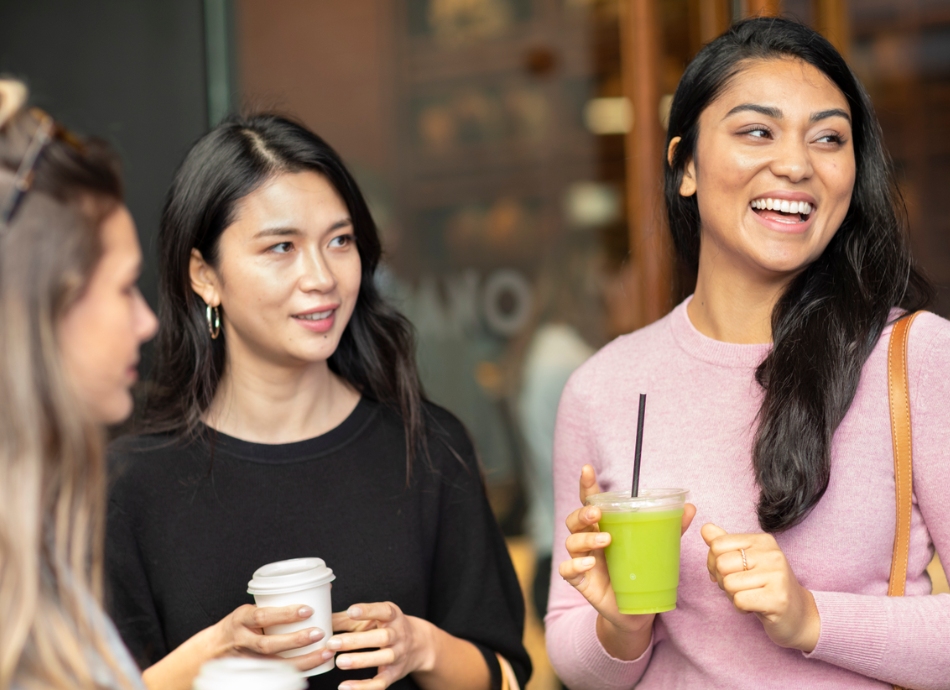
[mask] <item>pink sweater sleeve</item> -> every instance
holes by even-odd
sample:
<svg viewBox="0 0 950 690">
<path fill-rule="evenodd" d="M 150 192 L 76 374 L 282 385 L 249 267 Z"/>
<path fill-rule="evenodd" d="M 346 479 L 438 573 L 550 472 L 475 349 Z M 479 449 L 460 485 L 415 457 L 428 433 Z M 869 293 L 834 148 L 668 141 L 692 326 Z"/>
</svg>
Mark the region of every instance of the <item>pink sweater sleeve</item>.
<svg viewBox="0 0 950 690">
<path fill-rule="evenodd" d="M 597 612 L 580 593 L 558 575 L 558 565 L 568 558 L 565 541 L 569 534 L 565 521 L 566 517 L 580 506 L 579 493 L 579 477 L 583 464 L 591 464 L 599 474 L 601 469 L 580 378 L 576 372 L 565 388 L 560 402 L 555 433 L 553 460 L 555 504 L 555 529 L 552 576 L 548 613 L 545 620 L 547 648 L 552 665 L 564 683 L 573 690 L 630 690 L 645 672 L 652 652 L 653 641 L 641 657 L 630 662 L 612 658 L 601 644 L 596 634 Z"/>
<path fill-rule="evenodd" d="M 817 648 L 806 657 L 824 661 L 870 677 L 920 690 L 950 689 L 950 595 L 890 597 L 860 595 L 836 592 L 814 592 L 821 620 L 821 631 Z M 950 330 L 943 328 L 929 330 L 925 321 L 934 318 L 924 314 L 914 325 L 931 337 L 915 348 L 913 333 L 910 348 L 914 498 L 931 540 L 946 564 L 950 562 Z"/>
</svg>

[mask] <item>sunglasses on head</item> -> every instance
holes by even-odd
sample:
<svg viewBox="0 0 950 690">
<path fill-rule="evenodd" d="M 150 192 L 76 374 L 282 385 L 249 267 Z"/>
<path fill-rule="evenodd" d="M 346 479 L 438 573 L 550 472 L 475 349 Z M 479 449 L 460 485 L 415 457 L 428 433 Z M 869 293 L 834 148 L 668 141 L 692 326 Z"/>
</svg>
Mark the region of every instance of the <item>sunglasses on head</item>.
<svg viewBox="0 0 950 690">
<path fill-rule="evenodd" d="M 15 175 L 13 186 L 9 195 L 0 208 L 0 223 L 10 226 L 25 197 L 32 187 L 35 175 L 36 166 L 46 146 L 55 139 L 62 140 L 81 153 L 82 147 L 80 141 L 67 130 L 56 124 L 52 117 L 38 108 L 33 108 L 29 113 L 39 122 Z"/>
</svg>

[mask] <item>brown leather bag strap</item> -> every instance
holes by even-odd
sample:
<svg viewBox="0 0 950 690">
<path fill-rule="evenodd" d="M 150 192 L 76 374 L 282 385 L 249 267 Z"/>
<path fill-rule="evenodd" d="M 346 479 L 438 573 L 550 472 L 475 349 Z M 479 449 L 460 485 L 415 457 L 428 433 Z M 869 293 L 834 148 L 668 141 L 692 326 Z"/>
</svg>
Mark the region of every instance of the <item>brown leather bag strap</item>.
<svg viewBox="0 0 950 690">
<path fill-rule="evenodd" d="M 920 312 L 902 318 L 895 323 L 890 338 L 888 352 L 888 376 L 889 402 L 896 485 L 896 529 L 888 592 L 888 596 L 904 596 L 909 554 L 910 531 L 912 510 L 912 444 L 910 404 L 907 362 L 908 345 L 911 325 Z"/>
<path fill-rule="evenodd" d="M 888 592 L 888 596 L 903 596 L 905 591 L 909 554 L 913 483 L 912 468 L 912 440 L 907 358 L 910 328 L 914 320 L 921 312 L 917 312 L 896 321 L 890 337 L 888 351 L 888 388 L 896 489 L 896 528 Z M 892 690 L 903 690 L 900 686 L 894 685 Z"/>
</svg>

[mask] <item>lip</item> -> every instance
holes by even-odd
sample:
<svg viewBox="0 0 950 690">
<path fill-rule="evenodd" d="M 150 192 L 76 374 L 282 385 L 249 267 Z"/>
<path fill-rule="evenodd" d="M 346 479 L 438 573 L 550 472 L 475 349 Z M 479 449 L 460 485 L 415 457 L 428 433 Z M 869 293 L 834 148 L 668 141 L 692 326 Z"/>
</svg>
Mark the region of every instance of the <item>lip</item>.
<svg viewBox="0 0 950 690">
<path fill-rule="evenodd" d="M 767 228 L 776 232 L 793 235 L 806 233 L 813 223 L 815 216 L 814 211 L 810 214 L 807 220 L 803 222 L 787 223 L 771 220 L 760 215 L 750 206 L 748 211 L 754 218 L 758 222 Z"/>
<path fill-rule="evenodd" d="M 293 314 L 291 318 L 298 324 L 310 331 L 316 333 L 325 333 L 331 330 L 334 325 L 336 312 L 340 304 L 329 306 L 324 306 Z M 323 319 L 315 320 L 306 320 L 299 317 L 322 312 L 330 312 L 329 316 Z"/>
<path fill-rule="evenodd" d="M 763 193 L 752 198 L 749 202 L 759 199 L 765 199 L 769 198 L 800 202 L 804 201 L 810 204 L 813 208 L 812 216 L 817 207 L 817 203 L 813 196 L 803 192 L 795 192 L 780 190 L 776 190 Z"/>
<path fill-rule="evenodd" d="M 318 313 L 326 311 L 334 311 L 339 308 L 340 304 L 336 304 L 326 305 L 309 309 L 305 311 L 298 312 L 292 315 L 294 317 L 304 316 L 309 315 L 314 313 Z"/>
</svg>

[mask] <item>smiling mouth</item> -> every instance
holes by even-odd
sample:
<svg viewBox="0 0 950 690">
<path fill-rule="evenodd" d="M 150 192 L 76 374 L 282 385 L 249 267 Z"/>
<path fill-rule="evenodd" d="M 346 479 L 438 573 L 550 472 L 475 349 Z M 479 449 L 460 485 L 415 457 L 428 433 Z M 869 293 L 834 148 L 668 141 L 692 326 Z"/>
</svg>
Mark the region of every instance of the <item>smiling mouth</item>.
<svg viewBox="0 0 950 690">
<path fill-rule="evenodd" d="M 292 316 L 296 319 L 306 321 L 318 321 L 326 319 L 332 315 L 334 310 L 332 309 L 326 311 Z"/>
<path fill-rule="evenodd" d="M 761 217 L 778 222 L 790 224 L 806 222 L 814 211 L 813 205 L 804 201 L 790 201 L 782 199 L 762 198 L 750 201 L 750 208 Z"/>
</svg>

